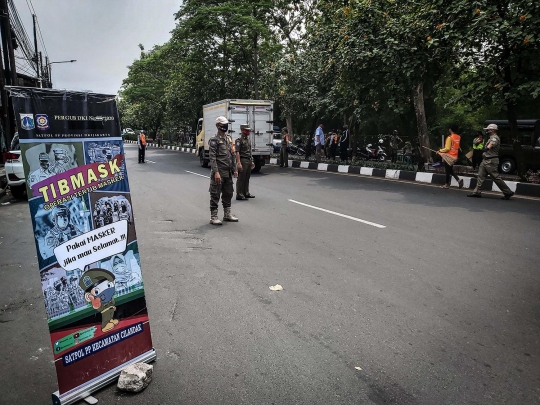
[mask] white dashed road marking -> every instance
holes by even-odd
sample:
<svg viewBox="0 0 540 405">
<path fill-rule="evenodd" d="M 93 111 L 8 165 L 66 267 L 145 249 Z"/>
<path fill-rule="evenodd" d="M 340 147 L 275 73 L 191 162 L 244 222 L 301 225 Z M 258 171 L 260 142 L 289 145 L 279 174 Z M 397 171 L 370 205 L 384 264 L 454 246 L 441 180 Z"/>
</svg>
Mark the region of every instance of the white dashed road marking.
<svg viewBox="0 0 540 405">
<path fill-rule="evenodd" d="M 375 223 L 354 217 L 347 215 L 339 213 L 322 208 L 310 205 L 290 199 L 288 201 L 307 207 L 324 212 L 345 218 L 355 221 L 359 222 L 379 228 L 386 228 L 386 226 Z"/>
<path fill-rule="evenodd" d="M 210 176 L 208 176 L 197 173 L 189 171 L 186 170 L 186 172 L 191 174 L 207 178 L 210 178 Z"/>
</svg>

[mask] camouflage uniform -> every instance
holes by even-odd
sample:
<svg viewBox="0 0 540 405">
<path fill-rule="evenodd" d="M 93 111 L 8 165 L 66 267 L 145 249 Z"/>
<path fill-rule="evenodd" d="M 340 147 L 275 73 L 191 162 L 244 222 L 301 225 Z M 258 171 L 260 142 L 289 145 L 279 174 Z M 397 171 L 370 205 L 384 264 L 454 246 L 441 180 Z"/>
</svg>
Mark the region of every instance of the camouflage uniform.
<svg viewBox="0 0 540 405">
<path fill-rule="evenodd" d="M 249 137 L 241 135 L 235 142 L 235 148 L 236 152 L 240 154 L 240 160 L 242 167 L 242 171 L 239 173 L 236 187 L 237 197 L 247 197 L 250 195 L 249 188 L 249 183 L 251 172 L 251 165 L 253 160 L 252 156 L 251 147 L 251 143 Z"/>
<path fill-rule="evenodd" d="M 489 174 L 493 179 L 494 183 L 498 186 L 505 196 L 510 196 L 514 194 L 512 191 L 500 177 L 498 170 L 499 160 L 500 138 L 496 133 L 492 133 L 485 146 L 487 149 L 491 144 L 491 148 L 486 150 L 483 154 L 483 159 L 481 165 L 480 163 L 477 179 L 477 184 L 473 194 L 480 196 L 483 183 Z"/>
<path fill-rule="evenodd" d="M 231 209 L 231 200 L 234 193 L 233 180 L 233 175 L 236 171 L 235 161 L 233 157 L 232 146 L 228 138 L 229 137 L 217 135 L 209 140 L 209 158 L 211 167 L 210 186 L 209 190 L 210 194 L 210 206 L 211 214 L 217 216 L 219 201 L 221 197 L 224 210 L 227 211 Z M 216 172 L 219 172 L 221 179 L 221 184 L 217 184 L 214 176 Z"/>
</svg>

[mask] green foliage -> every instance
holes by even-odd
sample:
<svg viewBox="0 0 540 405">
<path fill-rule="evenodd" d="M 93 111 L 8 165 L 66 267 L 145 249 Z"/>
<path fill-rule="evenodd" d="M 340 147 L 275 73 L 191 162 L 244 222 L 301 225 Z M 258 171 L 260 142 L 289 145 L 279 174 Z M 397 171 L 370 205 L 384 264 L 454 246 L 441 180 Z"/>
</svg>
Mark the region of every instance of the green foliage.
<svg viewBox="0 0 540 405">
<path fill-rule="evenodd" d="M 295 134 L 313 131 L 317 119 L 335 125 L 346 122 L 351 127 L 353 143 L 364 140 L 367 133 L 387 133 L 398 128 L 401 137 L 427 145 L 440 142 L 440 135 L 446 135 L 449 123 L 456 122 L 461 125 L 465 145 L 487 118 L 535 118 L 540 104 L 540 2 L 535 0 L 349 0 L 339 2 L 326 0 L 186 0 L 176 14 L 177 24 L 168 43 L 145 52 L 141 44 L 141 56 L 131 67 L 121 92 L 119 106 L 124 126 L 172 131 L 195 125 L 204 104 L 224 98 L 268 98 L 276 101 L 276 120 L 286 120 Z"/>
</svg>

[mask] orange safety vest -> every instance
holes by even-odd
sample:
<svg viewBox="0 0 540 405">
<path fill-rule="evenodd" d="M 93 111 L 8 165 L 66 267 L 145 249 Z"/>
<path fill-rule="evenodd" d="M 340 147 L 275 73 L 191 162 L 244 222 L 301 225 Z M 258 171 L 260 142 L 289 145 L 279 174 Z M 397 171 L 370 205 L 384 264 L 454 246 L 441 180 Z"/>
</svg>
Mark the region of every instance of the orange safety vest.
<svg viewBox="0 0 540 405">
<path fill-rule="evenodd" d="M 146 146 L 146 138 L 144 134 L 140 134 L 139 136 L 141 141 L 142 146 Z"/>
<path fill-rule="evenodd" d="M 456 134 L 452 134 L 451 136 L 450 134 L 451 142 L 451 146 L 450 150 L 448 154 L 457 159 L 460 147 L 460 142 L 461 138 L 460 135 Z"/>
</svg>

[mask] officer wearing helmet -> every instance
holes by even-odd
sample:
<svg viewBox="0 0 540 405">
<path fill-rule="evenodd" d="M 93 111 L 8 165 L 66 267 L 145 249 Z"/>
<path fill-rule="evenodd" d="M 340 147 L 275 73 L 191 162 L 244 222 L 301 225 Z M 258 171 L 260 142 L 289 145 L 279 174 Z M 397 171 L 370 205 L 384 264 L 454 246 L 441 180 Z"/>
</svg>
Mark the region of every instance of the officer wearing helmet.
<svg viewBox="0 0 540 405">
<path fill-rule="evenodd" d="M 70 160 L 68 156 L 67 157 L 66 152 L 65 150 L 61 148 L 56 148 L 58 149 L 53 149 L 53 152 L 55 157 L 55 161 L 51 170 L 54 174 L 59 174 L 64 172 L 68 170 L 69 169 L 68 165 Z"/>
<path fill-rule="evenodd" d="M 45 245 L 41 252 L 44 259 L 45 259 L 54 255 L 54 249 L 58 246 L 83 233 L 75 225 L 71 224 L 71 214 L 67 206 L 61 204 L 54 208 L 52 215 L 52 220 L 55 226 L 48 231 L 45 237 Z"/>
<path fill-rule="evenodd" d="M 239 200 L 246 200 L 250 198 L 255 198 L 255 196 L 251 195 L 249 191 L 249 183 L 251 171 L 255 166 L 252 155 L 250 136 L 251 130 L 249 125 L 244 124 L 240 126 L 241 132 L 241 136 L 235 141 L 236 159 L 236 163 L 239 174 L 237 182 L 236 199 Z"/>
<path fill-rule="evenodd" d="M 476 187 L 473 192 L 466 196 L 481 198 L 481 191 L 483 183 L 489 174 L 493 178 L 493 182 L 497 185 L 504 195 L 501 199 L 508 200 L 515 194 L 500 177 L 498 171 L 499 159 L 500 139 L 497 133 L 499 127 L 495 124 L 489 124 L 484 130 L 486 131 L 488 138 L 483 150 L 483 159 L 479 167 Z"/>
<path fill-rule="evenodd" d="M 229 122 L 225 117 L 221 116 L 216 119 L 217 134 L 209 140 L 209 158 L 211 167 L 210 186 L 210 207 L 211 215 L 210 224 L 215 225 L 222 225 L 222 221 L 218 220 L 218 205 L 221 196 L 224 212 L 223 220 L 230 222 L 238 222 L 238 218 L 232 215 L 231 210 L 231 200 L 234 193 L 233 182 L 233 176 L 238 178 L 238 173 L 233 154 L 233 147 L 227 135 Z"/>
<path fill-rule="evenodd" d="M 31 187 L 35 184 L 39 183 L 39 182 L 48 178 L 55 174 L 50 169 L 50 159 L 47 153 L 42 152 L 39 155 L 40 168 L 31 173 L 30 174 L 28 180 L 29 187 Z"/>
</svg>

